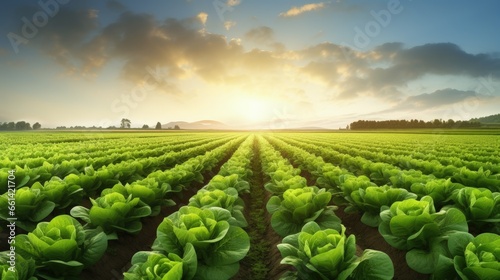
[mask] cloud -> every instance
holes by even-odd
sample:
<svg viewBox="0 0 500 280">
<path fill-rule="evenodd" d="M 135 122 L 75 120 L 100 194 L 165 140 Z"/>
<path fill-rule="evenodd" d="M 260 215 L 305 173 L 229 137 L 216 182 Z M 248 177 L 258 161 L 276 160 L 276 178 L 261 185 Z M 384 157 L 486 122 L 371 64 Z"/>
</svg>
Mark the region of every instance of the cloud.
<svg viewBox="0 0 500 280">
<path fill-rule="evenodd" d="M 241 0 L 227 0 L 226 5 L 232 7 L 236 6 L 241 4 Z"/>
<path fill-rule="evenodd" d="M 250 30 L 246 33 L 245 32 L 244 38 L 251 41 L 256 43 L 261 44 L 269 43 L 274 41 L 274 30 L 269 27 L 265 26 L 261 26 Z"/>
<path fill-rule="evenodd" d="M 202 12 L 197 15 L 198 20 L 203 24 L 201 25 L 206 25 L 207 20 L 208 18 L 208 14 L 204 12 Z"/>
<path fill-rule="evenodd" d="M 452 105 L 473 99 L 477 101 L 489 99 L 491 97 L 479 94 L 474 91 L 466 91 L 449 88 L 438 90 L 431 93 L 425 93 L 408 97 L 397 103 L 388 109 L 376 113 L 401 112 L 401 111 L 410 112 L 419 112 L 427 110 L 433 110 L 441 108 L 446 108 Z"/>
<path fill-rule="evenodd" d="M 127 7 L 122 3 L 116 0 L 110 0 L 106 2 L 106 7 L 110 9 L 110 10 L 114 10 L 117 11 L 122 12 L 127 10 Z"/>
<path fill-rule="evenodd" d="M 224 27 L 226 30 L 230 30 L 232 27 L 236 26 L 236 22 L 234 21 L 225 21 L 224 23 Z"/>
<path fill-rule="evenodd" d="M 377 47 L 370 51 L 362 52 L 331 43 L 321 43 L 298 52 L 307 63 L 301 68 L 301 72 L 317 79 L 335 89 L 339 98 L 353 98 L 368 95 L 372 95 L 382 98 L 395 98 L 408 83 L 421 79 L 428 75 L 441 76 L 451 76 L 475 78 L 489 76 L 493 79 L 500 80 L 500 59 L 494 55 L 486 54 L 471 54 L 464 51 L 454 44 L 448 43 L 436 43 L 406 48 L 400 43 L 388 43 Z"/>
<path fill-rule="evenodd" d="M 325 7 L 325 3 L 323 2 L 319 2 L 321 3 L 316 3 L 308 4 L 298 7 L 295 6 L 288 10 L 288 11 L 278 14 L 282 17 L 292 17 L 297 16 L 303 13 L 307 12 L 321 9 Z"/>
</svg>

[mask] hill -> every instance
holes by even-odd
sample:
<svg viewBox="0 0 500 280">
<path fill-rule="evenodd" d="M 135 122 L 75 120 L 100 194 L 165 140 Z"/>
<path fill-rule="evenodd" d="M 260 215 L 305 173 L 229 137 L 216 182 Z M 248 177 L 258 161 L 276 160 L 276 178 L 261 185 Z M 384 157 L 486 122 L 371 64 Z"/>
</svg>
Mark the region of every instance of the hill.
<svg viewBox="0 0 500 280">
<path fill-rule="evenodd" d="M 174 128 L 177 124 L 181 129 L 198 130 L 229 130 L 232 128 L 227 125 L 223 123 L 217 121 L 211 120 L 200 120 L 202 121 L 190 122 L 180 121 L 170 122 L 166 124 L 162 124 L 162 128 L 165 129 L 170 128 Z"/>
<path fill-rule="evenodd" d="M 470 120 L 472 121 L 477 121 L 481 123 L 488 124 L 500 124 L 500 114 L 495 114 L 497 115 L 492 115 L 484 117 L 478 118 L 474 118 Z"/>
</svg>

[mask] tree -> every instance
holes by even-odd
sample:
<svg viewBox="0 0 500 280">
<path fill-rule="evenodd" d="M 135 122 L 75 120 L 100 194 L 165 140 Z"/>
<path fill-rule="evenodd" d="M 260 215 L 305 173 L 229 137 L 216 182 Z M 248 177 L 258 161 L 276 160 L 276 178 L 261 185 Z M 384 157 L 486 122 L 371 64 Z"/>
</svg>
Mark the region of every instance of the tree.
<svg viewBox="0 0 500 280">
<path fill-rule="evenodd" d="M 145 123 L 142 127 L 142 129 L 149 129 L 149 126 L 146 124 Z"/>
<path fill-rule="evenodd" d="M 18 121 L 15 125 L 15 129 L 18 130 L 24 130 L 26 127 L 26 122 L 24 121 Z"/>
<path fill-rule="evenodd" d="M 177 125 L 175 125 L 173 129 L 176 130 L 180 130 L 180 127 Z"/>
<path fill-rule="evenodd" d="M 34 125 L 33 123 L 33 130 L 36 130 L 41 128 L 41 123 L 40 125 L 37 121 Z"/>
<path fill-rule="evenodd" d="M 121 121 L 120 129 L 121 128 L 130 128 L 131 126 L 131 121 L 128 119 L 123 118 Z"/>
<path fill-rule="evenodd" d="M 162 129 L 161 123 L 159 122 L 157 122 L 155 129 L 159 130 Z"/>
</svg>

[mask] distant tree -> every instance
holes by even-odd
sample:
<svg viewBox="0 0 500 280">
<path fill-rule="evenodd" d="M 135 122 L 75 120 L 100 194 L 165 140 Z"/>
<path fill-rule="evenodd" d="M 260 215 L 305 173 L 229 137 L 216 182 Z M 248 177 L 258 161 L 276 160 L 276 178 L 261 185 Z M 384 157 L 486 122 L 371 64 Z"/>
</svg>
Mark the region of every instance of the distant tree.
<svg viewBox="0 0 500 280">
<path fill-rule="evenodd" d="M 176 130 L 180 130 L 180 127 L 177 125 L 175 125 L 173 129 Z"/>
<path fill-rule="evenodd" d="M 130 128 L 131 126 L 131 121 L 128 119 L 123 118 L 121 121 L 120 129 L 121 128 Z"/>
<path fill-rule="evenodd" d="M 18 121 L 15 125 L 15 129 L 18 130 L 24 130 L 26 126 L 26 122 L 24 121 Z"/>
<path fill-rule="evenodd" d="M 348 124 L 346 127 L 346 130 L 349 130 L 350 128 L 350 126 Z"/>
<path fill-rule="evenodd" d="M 159 130 L 162 129 L 161 123 L 159 122 L 157 122 L 155 129 Z"/>
<path fill-rule="evenodd" d="M 142 127 L 142 129 L 149 129 L 149 126 L 146 124 L 145 123 Z"/>
<path fill-rule="evenodd" d="M 13 130 L 17 127 L 16 126 L 14 122 L 9 122 L 7 126 L 7 129 L 9 130 Z"/>
<path fill-rule="evenodd" d="M 41 128 L 41 124 L 37 122 L 34 124 L 33 125 L 33 129 L 36 130 Z"/>
</svg>

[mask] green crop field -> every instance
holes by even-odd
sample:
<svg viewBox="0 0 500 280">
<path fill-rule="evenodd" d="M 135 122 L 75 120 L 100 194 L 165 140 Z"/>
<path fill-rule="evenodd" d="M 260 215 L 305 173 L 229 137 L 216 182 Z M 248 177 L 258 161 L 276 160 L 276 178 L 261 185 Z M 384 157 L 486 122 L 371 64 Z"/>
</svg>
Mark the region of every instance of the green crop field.
<svg viewBox="0 0 500 280">
<path fill-rule="evenodd" d="M 431 279 L 481 279 L 488 273 L 496 275 L 490 267 L 497 267 L 500 225 L 500 140 L 496 130 L 459 130 L 445 131 L 416 130 L 409 132 L 189 132 L 183 131 L 171 132 L 21 132 L 0 134 L 0 200 L 1 240 L 2 275 L 7 275 L 14 261 L 18 279 L 128 279 Z"/>
</svg>

